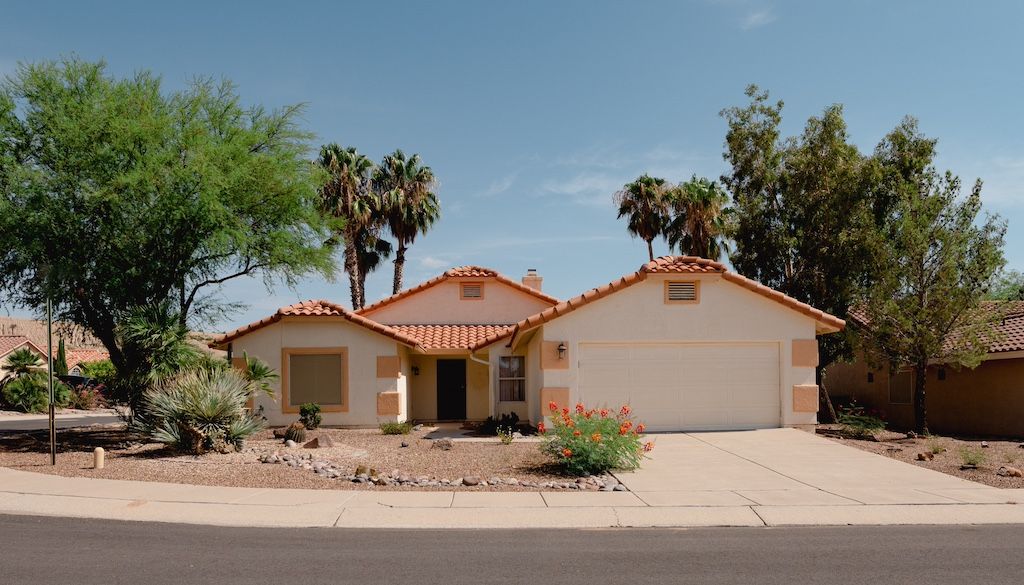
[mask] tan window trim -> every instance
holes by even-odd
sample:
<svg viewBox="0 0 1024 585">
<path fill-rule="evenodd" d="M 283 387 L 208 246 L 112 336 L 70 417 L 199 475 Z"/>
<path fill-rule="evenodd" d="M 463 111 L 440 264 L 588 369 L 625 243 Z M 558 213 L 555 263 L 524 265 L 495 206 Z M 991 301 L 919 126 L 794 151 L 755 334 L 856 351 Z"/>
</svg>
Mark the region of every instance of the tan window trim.
<svg viewBox="0 0 1024 585">
<path fill-rule="evenodd" d="M 460 296 L 460 300 L 476 301 L 484 299 L 484 283 L 475 281 L 473 282 L 461 282 L 459 288 Z M 465 286 L 478 286 L 480 293 L 478 297 L 469 297 L 465 296 Z"/>
<path fill-rule="evenodd" d="M 675 279 L 664 281 L 664 304 L 698 304 L 700 301 L 700 280 L 684 280 Z M 671 300 L 669 296 L 669 288 L 672 283 L 692 283 L 694 286 L 694 300 Z"/>
<path fill-rule="evenodd" d="M 342 384 L 340 405 L 321 405 L 322 412 L 349 412 L 348 347 L 325 347 L 323 348 L 282 348 L 281 373 L 281 408 L 283 413 L 299 413 L 299 406 L 291 406 L 289 393 L 290 377 L 290 356 L 295 355 L 341 355 L 341 378 Z"/>
</svg>

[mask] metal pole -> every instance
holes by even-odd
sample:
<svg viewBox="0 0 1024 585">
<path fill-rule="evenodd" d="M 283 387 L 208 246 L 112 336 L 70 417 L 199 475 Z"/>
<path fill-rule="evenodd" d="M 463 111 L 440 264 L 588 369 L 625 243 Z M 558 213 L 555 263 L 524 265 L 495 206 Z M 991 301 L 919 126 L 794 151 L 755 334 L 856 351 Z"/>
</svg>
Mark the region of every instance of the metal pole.
<svg viewBox="0 0 1024 585">
<path fill-rule="evenodd" d="M 55 397 L 54 392 L 53 369 L 52 320 L 52 312 L 50 300 L 47 297 L 47 359 L 48 379 L 49 401 L 49 432 L 50 454 L 51 465 L 56 465 L 56 439 L 55 416 Z"/>
</svg>

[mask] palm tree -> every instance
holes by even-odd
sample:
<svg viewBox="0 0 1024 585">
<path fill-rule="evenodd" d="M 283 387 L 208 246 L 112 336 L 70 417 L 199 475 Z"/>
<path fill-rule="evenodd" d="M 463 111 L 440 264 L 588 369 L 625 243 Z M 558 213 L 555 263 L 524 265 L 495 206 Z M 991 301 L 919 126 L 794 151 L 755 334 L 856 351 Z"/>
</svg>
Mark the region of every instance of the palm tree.
<svg viewBox="0 0 1024 585">
<path fill-rule="evenodd" d="M 43 360 L 27 347 L 13 351 L 6 358 L 5 368 L 12 377 L 20 377 L 28 374 L 42 371 L 45 364 Z"/>
<path fill-rule="evenodd" d="M 647 244 L 650 261 L 654 260 L 652 240 L 662 235 L 668 216 L 668 207 L 666 198 L 667 184 L 665 180 L 645 174 L 627 184 L 615 194 L 615 202 L 618 206 L 618 218 L 627 217 L 627 230 L 632 236 L 642 238 Z"/>
<path fill-rule="evenodd" d="M 337 220 L 339 224 L 335 231 L 344 239 L 344 268 L 349 277 L 351 298 L 353 309 L 362 308 L 362 278 L 359 264 L 358 243 L 360 231 L 370 227 L 373 216 L 373 195 L 370 189 L 370 179 L 374 164 L 369 158 L 361 154 L 353 147 L 343 148 L 334 142 L 322 147 L 316 163 L 328 172 L 329 178 L 320 191 L 319 205 L 322 212 Z"/>
<path fill-rule="evenodd" d="M 393 248 L 390 242 L 380 237 L 380 233 L 383 222 L 375 221 L 373 226 L 361 229 L 356 236 L 356 243 L 357 263 L 359 270 L 359 307 L 365 306 L 366 302 L 365 291 L 365 282 L 367 275 L 377 269 L 391 255 Z M 374 210 L 373 218 L 378 221 L 380 217 Z"/>
<path fill-rule="evenodd" d="M 694 176 L 691 179 L 669 190 L 667 197 L 673 216 L 665 227 L 664 234 L 672 250 L 678 248 L 680 253 L 718 260 L 726 249 L 726 245 L 724 241 L 731 209 L 726 206 L 729 200 L 728 196 L 716 182 Z"/>
<path fill-rule="evenodd" d="M 386 156 L 374 174 L 374 186 L 381 199 L 381 208 L 388 227 L 397 244 L 394 267 L 393 293 L 397 293 L 402 289 L 403 271 L 407 250 L 419 234 L 425 234 L 440 217 L 440 203 L 434 191 L 437 185 L 435 176 L 430 167 L 423 165 L 420 156 L 415 154 L 408 158 L 400 149 Z"/>
</svg>

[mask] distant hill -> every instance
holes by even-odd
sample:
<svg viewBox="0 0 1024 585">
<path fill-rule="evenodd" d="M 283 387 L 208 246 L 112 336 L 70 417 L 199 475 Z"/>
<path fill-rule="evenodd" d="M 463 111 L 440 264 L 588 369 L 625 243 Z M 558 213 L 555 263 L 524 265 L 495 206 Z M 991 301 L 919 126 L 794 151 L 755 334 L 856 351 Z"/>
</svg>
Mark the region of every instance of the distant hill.
<svg viewBox="0 0 1024 585">
<path fill-rule="evenodd" d="M 0 336 L 22 335 L 28 338 L 45 351 L 47 342 L 46 331 L 46 322 L 32 319 L 8 317 L 0 317 Z M 55 352 L 60 339 L 63 338 L 68 349 L 104 349 L 103 345 L 99 340 L 79 326 L 61 322 L 53 322 L 53 343 Z M 196 347 L 216 355 L 226 355 L 223 351 L 210 349 L 207 345 L 217 334 L 193 331 L 189 335 L 189 342 Z"/>
</svg>

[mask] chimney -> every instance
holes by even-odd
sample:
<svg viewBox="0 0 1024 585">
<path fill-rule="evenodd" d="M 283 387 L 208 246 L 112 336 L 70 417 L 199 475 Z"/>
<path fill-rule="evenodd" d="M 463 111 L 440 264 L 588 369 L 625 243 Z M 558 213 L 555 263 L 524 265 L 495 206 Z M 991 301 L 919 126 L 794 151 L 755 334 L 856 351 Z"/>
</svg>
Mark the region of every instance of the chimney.
<svg viewBox="0 0 1024 585">
<path fill-rule="evenodd" d="M 538 291 L 542 291 L 542 286 L 543 278 L 537 274 L 537 270 L 533 268 L 527 269 L 527 274 L 522 279 L 522 283 L 523 285 L 534 289 Z"/>
</svg>

